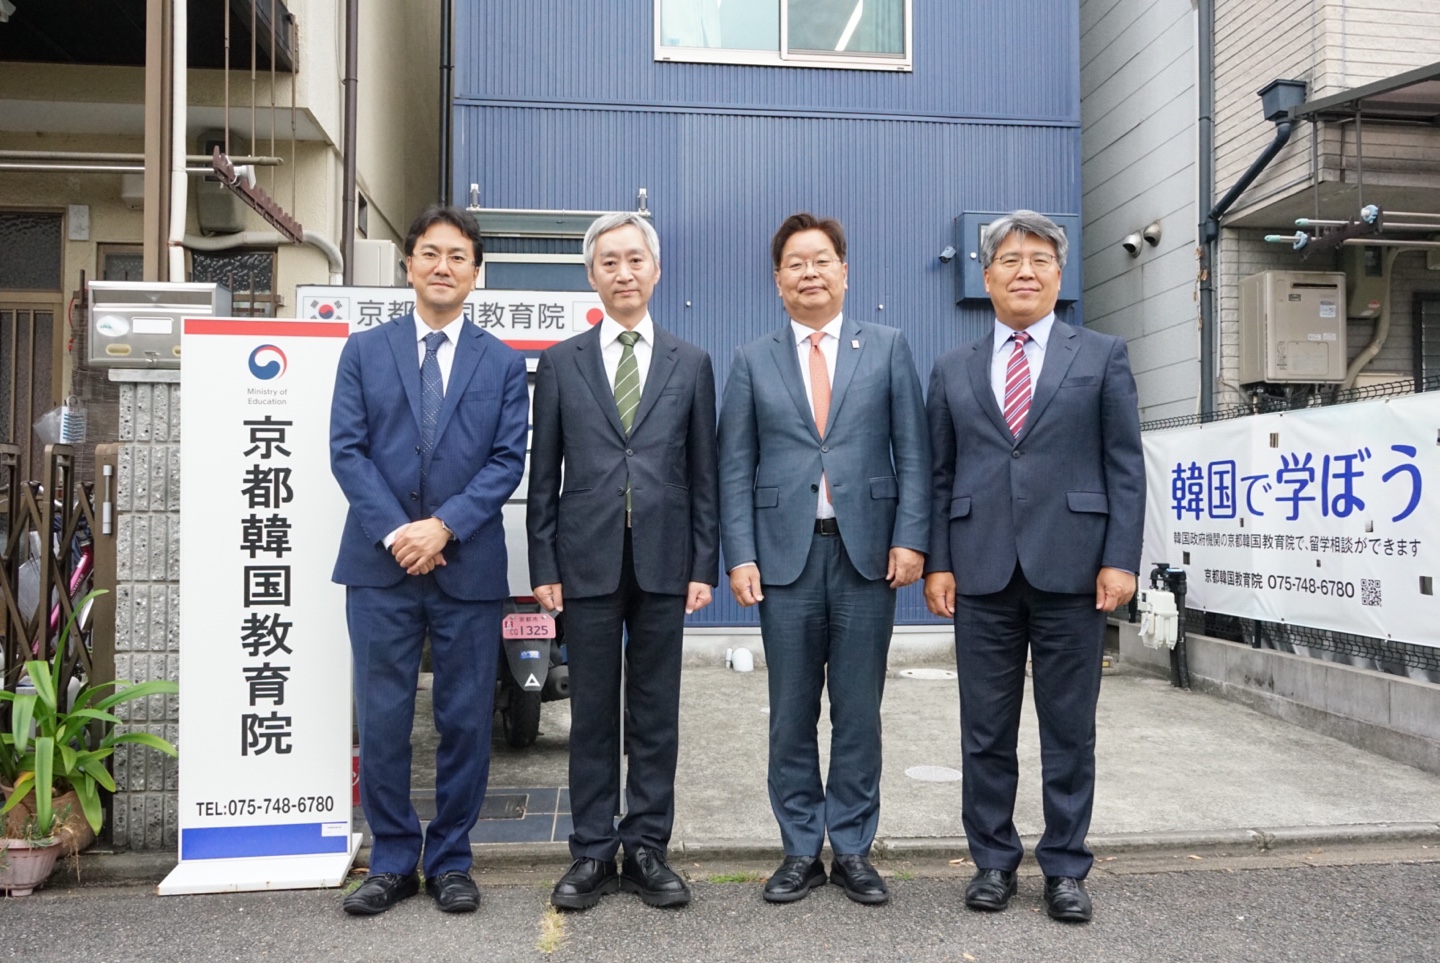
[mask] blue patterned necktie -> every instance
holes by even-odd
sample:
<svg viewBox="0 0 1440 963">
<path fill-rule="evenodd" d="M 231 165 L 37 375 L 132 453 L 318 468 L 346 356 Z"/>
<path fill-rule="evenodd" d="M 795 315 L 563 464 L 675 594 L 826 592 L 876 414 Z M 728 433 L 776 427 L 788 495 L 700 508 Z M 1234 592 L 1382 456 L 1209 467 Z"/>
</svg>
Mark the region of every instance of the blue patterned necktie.
<svg viewBox="0 0 1440 963">
<path fill-rule="evenodd" d="M 422 475 L 428 474 L 435 441 L 435 433 L 444 397 L 444 389 L 437 354 L 439 347 L 448 340 L 444 331 L 434 331 L 424 336 L 426 352 L 421 368 L 421 427 Z"/>
</svg>

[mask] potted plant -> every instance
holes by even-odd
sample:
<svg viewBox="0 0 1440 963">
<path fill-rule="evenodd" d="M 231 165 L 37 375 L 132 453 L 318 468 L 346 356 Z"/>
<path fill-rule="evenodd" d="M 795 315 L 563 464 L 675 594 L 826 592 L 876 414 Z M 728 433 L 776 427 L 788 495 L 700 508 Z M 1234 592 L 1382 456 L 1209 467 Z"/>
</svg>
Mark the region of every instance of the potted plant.
<svg viewBox="0 0 1440 963">
<path fill-rule="evenodd" d="M 48 879 L 63 845 L 53 834 L 53 813 L 52 825 L 46 829 L 35 817 L 26 818 L 17 834 L 0 837 L 0 889 L 12 896 L 26 896 Z"/>
<path fill-rule="evenodd" d="M 122 721 L 109 710 L 124 702 L 179 691 L 174 681 L 159 680 L 136 684 L 120 681 L 83 688 L 70 708 L 63 709 L 60 700 L 66 686 L 61 667 L 77 615 L 103 589 L 91 592 L 76 606 L 59 637 L 52 661 L 28 660 L 24 666 L 34 692 L 16 693 L 0 691 L 0 699 L 11 702 L 11 731 L 0 733 L 0 777 L 10 786 L 1 814 L 7 815 L 22 807 L 32 814 L 25 819 L 26 833 L 36 839 L 53 837 L 58 819 L 78 805 L 84 826 L 97 834 L 104 823 L 100 788 L 114 793 L 116 786 L 105 764 L 119 744 L 147 745 L 174 757 L 178 750 L 166 739 L 144 732 L 117 733 L 113 726 Z M 97 738 L 91 726 L 97 722 L 105 728 Z M 71 804 L 64 794 L 73 792 L 75 802 Z"/>
</svg>

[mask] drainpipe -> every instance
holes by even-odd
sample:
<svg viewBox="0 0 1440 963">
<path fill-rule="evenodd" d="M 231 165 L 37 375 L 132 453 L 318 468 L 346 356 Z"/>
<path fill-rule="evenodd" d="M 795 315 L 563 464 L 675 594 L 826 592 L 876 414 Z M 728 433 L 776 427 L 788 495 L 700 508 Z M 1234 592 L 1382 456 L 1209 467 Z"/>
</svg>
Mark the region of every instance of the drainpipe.
<svg viewBox="0 0 1440 963">
<path fill-rule="evenodd" d="M 1214 0 L 1197 0 L 1197 76 L 1198 100 L 1197 156 L 1198 186 L 1197 193 L 1200 205 L 1209 205 L 1214 195 L 1214 155 L 1213 151 L 1214 61 L 1213 37 L 1214 19 Z M 1205 415 L 1214 411 L 1216 304 L 1214 273 L 1217 245 L 1205 237 L 1206 225 L 1202 223 L 1198 232 L 1201 246 L 1200 281 L 1200 414 Z"/>
<path fill-rule="evenodd" d="M 270 231 L 247 231 L 233 234 L 212 236 L 186 235 L 183 240 L 183 246 L 189 249 L 207 251 L 228 250 L 240 247 L 254 247 L 267 248 L 276 247 L 290 243 L 288 239 Z M 327 238 L 309 230 L 304 230 L 303 243 L 321 251 L 327 257 L 330 285 L 339 285 L 343 283 L 343 259 L 339 248 Z"/>
<path fill-rule="evenodd" d="M 347 0 L 345 25 L 344 104 L 342 215 L 341 251 L 343 259 L 343 284 L 349 286 L 353 280 L 354 242 L 356 210 L 356 149 L 358 34 L 358 0 Z"/>
<path fill-rule="evenodd" d="M 1215 378 L 1214 343 L 1215 339 L 1216 263 L 1221 218 L 1286 145 L 1296 124 L 1289 111 L 1304 102 L 1306 86 L 1302 81 L 1276 80 L 1259 91 L 1266 119 L 1275 123 L 1275 137 L 1224 196 L 1210 209 L 1201 225 L 1201 241 L 1205 256 L 1202 295 L 1202 413 L 1210 413 L 1214 407 L 1213 389 Z M 1213 19 L 1209 20 L 1209 30 L 1202 15 L 1202 149 L 1213 155 L 1213 87 L 1206 93 L 1206 87 L 1213 84 L 1213 34 Z M 1213 0 L 1201 0 L 1207 14 L 1213 18 Z M 1213 156 L 1208 158 L 1202 153 L 1202 163 L 1213 163 Z"/>
<path fill-rule="evenodd" d="M 440 146 L 438 198 L 442 204 L 450 205 L 452 197 L 452 143 L 453 139 L 452 120 L 453 72 L 454 68 L 453 45 L 453 0 L 440 0 L 441 10 L 440 39 L 441 62 L 440 66 L 439 115 Z"/>
<path fill-rule="evenodd" d="M 1340 388 L 1344 390 L 1352 388 L 1363 369 L 1377 356 L 1387 340 L 1391 324 L 1393 292 L 1393 265 L 1398 255 L 1407 249 L 1399 247 L 1389 247 L 1384 252 L 1383 275 L 1386 279 L 1387 289 L 1382 308 L 1372 339 L 1350 364 Z"/>
<path fill-rule="evenodd" d="M 172 128 L 169 167 L 169 184 L 170 196 L 167 256 L 170 281 L 179 281 L 185 278 L 185 259 L 182 245 L 187 217 L 188 177 L 187 173 L 188 35 L 188 2 L 177 0 L 172 4 Z"/>
</svg>

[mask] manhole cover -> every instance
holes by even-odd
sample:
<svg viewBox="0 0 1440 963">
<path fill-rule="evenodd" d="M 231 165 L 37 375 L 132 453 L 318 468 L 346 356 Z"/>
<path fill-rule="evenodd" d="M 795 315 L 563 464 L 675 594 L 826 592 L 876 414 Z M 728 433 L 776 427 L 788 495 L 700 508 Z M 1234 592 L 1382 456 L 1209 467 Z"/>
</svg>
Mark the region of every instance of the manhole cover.
<svg viewBox="0 0 1440 963">
<path fill-rule="evenodd" d="M 957 679 L 956 671 L 932 668 L 909 668 L 900 670 L 898 674 L 904 678 L 925 681 L 941 681 Z"/>
<path fill-rule="evenodd" d="M 906 776 L 918 781 L 935 782 L 945 782 L 960 781 L 963 773 L 952 768 L 940 766 L 923 765 L 909 768 L 905 771 Z"/>
</svg>

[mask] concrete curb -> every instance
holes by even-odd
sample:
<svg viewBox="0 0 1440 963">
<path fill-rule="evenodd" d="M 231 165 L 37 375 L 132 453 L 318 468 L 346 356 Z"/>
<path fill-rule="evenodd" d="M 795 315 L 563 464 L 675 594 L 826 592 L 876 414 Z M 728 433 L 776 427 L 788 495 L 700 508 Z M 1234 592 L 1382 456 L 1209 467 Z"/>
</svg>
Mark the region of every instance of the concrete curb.
<svg viewBox="0 0 1440 963">
<path fill-rule="evenodd" d="M 1350 845 L 1397 843 L 1440 843 L 1440 823 L 1420 822 L 1118 834 L 1096 835 L 1086 840 L 1098 858 L 1120 855 L 1256 854 Z M 58 864 L 50 885 L 59 887 L 156 884 L 175 867 L 176 855 L 170 852 L 121 853 L 92 852 Z M 477 870 L 552 866 L 558 873 L 569 861 L 568 846 L 560 841 L 547 843 L 481 844 L 474 846 Z M 678 861 L 778 861 L 783 854 L 778 842 L 744 839 L 673 841 L 670 854 Z M 872 854 L 879 861 L 949 860 L 969 856 L 964 837 L 877 837 Z M 1039 836 L 1022 837 L 1027 853 L 1032 853 Z M 363 866 L 368 859 L 368 847 L 361 850 L 356 866 Z"/>
</svg>

